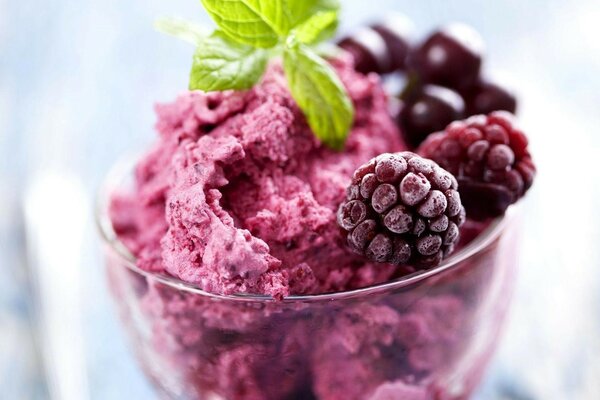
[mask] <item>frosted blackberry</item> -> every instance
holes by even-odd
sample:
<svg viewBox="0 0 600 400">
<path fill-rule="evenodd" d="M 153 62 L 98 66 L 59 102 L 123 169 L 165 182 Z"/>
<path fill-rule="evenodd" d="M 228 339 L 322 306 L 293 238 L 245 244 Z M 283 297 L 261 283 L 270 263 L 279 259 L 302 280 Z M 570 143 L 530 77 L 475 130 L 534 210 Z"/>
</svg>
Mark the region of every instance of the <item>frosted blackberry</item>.
<svg viewBox="0 0 600 400">
<path fill-rule="evenodd" d="M 338 209 L 338 224 L 347 234 L 348 245 L 355 252 L 365 256 L 375 262 L 399 265 L 411 265 L 420 269 L 426 269 L 438 265 L 442 259 L 451 253 L 459 238 L 459 228 L 465 220 L 465 213 L 457 188 L 457 181 L 452 175 L 433 162 L 409 152 L 382 154 L 357 169 L 354 174 L 345 199 Z"/>
<path fill-rule="evenodd" d="M 532 185 L 536 170 L 528 150 L 528 141 L 524 133 L 514 126 L 512 114 L 500 111 L 492 113 L 487 116 L 481 115 L 450 124 L 445 131 L 431 135 L 418 149 L 419 154 L 435 161 L 457 177 L 461 198 L 470 218 L 481 219 L 502 215 L 508 207 L 522 197 Z"/>
</svg>

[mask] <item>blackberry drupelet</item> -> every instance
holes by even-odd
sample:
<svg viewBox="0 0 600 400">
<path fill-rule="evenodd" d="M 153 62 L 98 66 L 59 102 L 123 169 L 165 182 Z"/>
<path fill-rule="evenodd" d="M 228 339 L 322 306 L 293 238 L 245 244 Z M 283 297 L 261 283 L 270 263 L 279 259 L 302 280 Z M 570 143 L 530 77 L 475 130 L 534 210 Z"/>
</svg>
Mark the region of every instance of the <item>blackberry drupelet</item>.
<svg viewBox="0 0 600 400">
<path fill-rule="evenodd" d="M 481 219 L 502 215 L 508 207 L 522 197 L 532 185 L 536 170 L 528 150 L 528 141 L 524 133 L 514 126 L 512 114 L 500 111 L 489 114 L 471 117 L 467 120 L 454 122 L 447 127 L 445 131 L 431 135 L 417 150 L 420 155 L 431 159 L 457 177 L 462 200 L 470 218 Z"/>
<path fill-rule="evenodd" d="M 460 199 L 455 178 L 432 161 L 409 152 L 382 154 L 360 167 L 355 172 L 345 200 L 341 204 L 338 211 L 338 224 L 347 234 L 348 245 L 355 252 L 365 256 L 373 261 L 398 265 L 410 265 L 419 269 L 426 269 L 438 265 L 442 259 L 451 253 L 459 237 L 459 228 L 465 220 L 465 212 Z"/>
</svg>

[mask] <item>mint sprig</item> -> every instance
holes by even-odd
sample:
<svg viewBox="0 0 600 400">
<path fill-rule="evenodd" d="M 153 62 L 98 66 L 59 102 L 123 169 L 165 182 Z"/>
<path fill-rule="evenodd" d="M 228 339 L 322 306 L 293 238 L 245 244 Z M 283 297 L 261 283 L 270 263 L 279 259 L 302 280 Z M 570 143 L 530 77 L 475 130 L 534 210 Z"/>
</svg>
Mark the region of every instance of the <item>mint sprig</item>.
<svg viewBox="0 0 600 400">
<path fill-rule="evenodd" d="M 258 82 L 264 73 L 269 58 L 283 56 L 284 71 L 293 97 L 304 114 L 314 134 L 325 144 L 334 149 L 342 149 L 354 119 L 354 111 L 351 100 L 333 68 L 316 52 L 309 47 L 331 37 L 335 32 L 338 23 L 339 3 L 335 0 L 200 0 L 219 29 L 209 36 L 201 36 L 197 27 L 188 33 L 186 23 L 169 24 L 161 30 L 197 44 L 190 75 L 189 89 L 208 91 L 249 88 Z"/>
</svg>

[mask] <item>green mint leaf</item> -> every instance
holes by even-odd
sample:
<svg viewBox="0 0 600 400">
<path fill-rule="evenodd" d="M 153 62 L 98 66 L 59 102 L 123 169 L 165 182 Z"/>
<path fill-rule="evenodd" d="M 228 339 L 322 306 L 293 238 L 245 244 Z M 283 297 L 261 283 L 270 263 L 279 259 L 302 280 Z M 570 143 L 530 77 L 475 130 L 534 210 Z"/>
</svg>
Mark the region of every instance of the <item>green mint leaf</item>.
<svg viewBox="0 0 600 400">
<path fill-rule="evenodd" d="M 274 29 L 273 24 L 273 19 L 277 19 L 277 15 L 281 14 L 283 6 L 279 0 L 201 0 L 205 8 L 217 25 L 229 36 L 234 40 L 240 43 L 260 48 L 270 48 L 275 46 L 279 41 L 279 37 L 278 30 Z"/>
<path fill-rule="evenodd" d="M 197 24 L 177 18 L 161 18 L 156 20 L 154 26 L 157 31 L 173 36 L 188 42 L 197 46 L 207 37 L 210 35 L 210 31 Z"/>
<path fill-rule="evenodd" d="M 294 26 L 309 17 L 311 8 L 315 7 L 319 0 L 241 0 L 244 4 L 262 18 L 277 34 L 281 38 L 287 36 Z"/>
<path fill-rule="evenodd" d="M 218 91 L 232 89 L 240 90 L 251 88 L 260 78 L 264 72 L 268 59 L 268 53 L 264 50 L 241 44 L 235 42 L 222 32 L 218 31 L 201 42 L 194 54 L 189 86 L 189 90 Z"/>
<path fill-rule="evenodd" d="M 221 29 L 238 42 L 262 48 L 272 48 L 283 38 L 289 34 L 292 29 L 309 18 L 314 14 L 320 11 L 337 11 L 340 3 L 336 0 L 201 0 L 205 8 Z"/>
<path fill-rule="evenodd" d="M 316 4 L 312 12 L 315 13 L 319 11 L 336 11 L 339 13 L 340 8 L 340 4 L 339 0 L 317 0 Z"/>
<path fill-rule="evenodd" d="M 289 26 L 293 28 L 304 22 L 317 12 L 324 11 L 339 11 L 339 2 L 336 0 L 281 0 L 285 5 L 284 10 L 289 21 Z"/>
<path fill-rule="evenodd" d="M 298 26 L 294 31 L 295 38 L 302 43 L 309 44 L 320 42 L 332 36 L 336 31 L 338 23 L 338 15 L 337 11 L 322 11 L 318 12 Z"/>
<path fill-rule="evenodd" d="M 354 119 L 354 111 L 352 103 L 342 83 L 335 72 L 329 64 L 304 45 L 297 43 L 292 43 L 284 49 L 284 69 L 292 95 L 306 116 L 309 125 L 317 137 L 324 143 L 334 149 L 338 150 L 342 149 Z"/>
<path fill-rule="evenodd" d="M 329 11 L 336 12 L 338 15 L 340 6 L 338 0 L 282 0 L 286 5 L 283 10 L 288 13 L 289 25 L 291 28 L 295 28 L 304 23 L 318 13 Z M 289 35 L 291 29 L 288 32 Z"/>
</svg>

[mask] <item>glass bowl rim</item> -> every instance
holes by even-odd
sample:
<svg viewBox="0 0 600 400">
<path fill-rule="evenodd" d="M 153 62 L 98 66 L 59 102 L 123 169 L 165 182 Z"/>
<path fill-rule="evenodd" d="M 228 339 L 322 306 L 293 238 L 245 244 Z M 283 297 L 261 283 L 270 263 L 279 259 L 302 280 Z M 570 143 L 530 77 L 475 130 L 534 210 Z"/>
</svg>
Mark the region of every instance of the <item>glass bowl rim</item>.
<svg viewBox="0 0 600 400">
<path fill-rule="evenodd" d="M 464 248 L 456 252 L 446 259 L 438 266 L 429 270 L 417 271 L 411 274 L 389 281 L 360 288 L 343 291 L 305 295 L 291 295 L 279 300 L 267 295 L 236 293 L 238 294 L 221 294 L 208 292 L 193 284 L 183 281 L 171 276 L 143 270 L 136 265 L 136 258 L 119 239 L 115 231 L 108 211 L 112 194 L 119 187 L 118 183 L 124 179 L 126 175 L 131 173 L 138 157 L 129 156 L 121 159 L 112 167 L 101 185 L 96 197 L 95 212 L 95 219 L 96 225 L 102 239 L 119 258 L 129 270 L 146 278 L 157 281 L 175 289 L 215 299 L 239 302 L 275 302 L 284 303 L 307 302 L 326 302 L 364 296 L 396 289 L 404 288 L 415 285 L 427 279 L 440 274 L 474 256 L 488 247 L 498 238 L 514 214 L 511 206 L 505 214 L 493 220 L 487 228 Z"/>
</svg>

